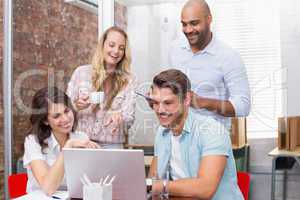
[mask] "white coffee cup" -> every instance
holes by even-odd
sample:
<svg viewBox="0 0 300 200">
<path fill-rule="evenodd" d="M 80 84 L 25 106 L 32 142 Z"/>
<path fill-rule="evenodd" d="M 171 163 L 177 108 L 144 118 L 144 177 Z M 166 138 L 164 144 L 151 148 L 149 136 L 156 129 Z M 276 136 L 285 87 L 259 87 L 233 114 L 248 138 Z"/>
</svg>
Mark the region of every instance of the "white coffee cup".
<svg viewBox="0 0 300 200">
<path fill-rule="evenodd" d="M 83 188 L 83 200 L 112 200 L 112 185 L 101 185 L 96 183 L 92 183 L 92 185 L 84 185 Z"/>
<path fill-rule="evenodd" d="M 89 100 L 90 98 L 90 103 L 94 104 L 98 104 L 102 102 L 103 102 L 104 98 L 104 92 L 91 92 L 90 95 Z"/>
</svg>

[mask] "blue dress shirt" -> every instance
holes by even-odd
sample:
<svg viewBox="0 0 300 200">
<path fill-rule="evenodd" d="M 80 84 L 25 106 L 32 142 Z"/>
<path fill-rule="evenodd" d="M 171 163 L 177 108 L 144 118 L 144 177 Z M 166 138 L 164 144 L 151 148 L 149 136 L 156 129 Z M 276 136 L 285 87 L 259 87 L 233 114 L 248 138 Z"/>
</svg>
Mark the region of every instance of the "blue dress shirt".
<svg viewBox="0 0 300 200">
<path fill-rule="evenodd" d="M 246 70 L 242 60 L 239 54 L 231 48 L 223 43 L 213 36 L 211 41 L 203 50 L 193 53 L 186 38 L 175 41 L 172 45 L 169 55 L 169 67 L 178 69 L 182 71 L 190 78 L 192 86 L 192 90 L 200 96 L 220 100 L 229 100 L 233 106 L 237 117 L 245 116 L 249 115 L 251 102 L 250 97 L 250 92 Z M 208 115 L 223 123 L 229 130 L 231 123 L 230 118 L 222 116 L 214 112 L 203 109 L 197 109 L 203 115 Z"/>
</svg>

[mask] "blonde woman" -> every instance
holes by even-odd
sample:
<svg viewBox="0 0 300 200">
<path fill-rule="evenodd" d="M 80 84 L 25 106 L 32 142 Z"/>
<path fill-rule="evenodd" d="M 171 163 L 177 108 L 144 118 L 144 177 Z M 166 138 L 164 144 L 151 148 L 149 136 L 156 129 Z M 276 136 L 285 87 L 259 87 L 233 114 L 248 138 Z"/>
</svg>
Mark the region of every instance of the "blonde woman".
<svg viewBox="0 0 300 200">
<path fill-rule="evenodd" d="M 79 66 L 74 72 L 68 85 L 67 93 L 70 97 L 78 112 L 78 126 L 77 130 L 85 132 L 91 140 L 96 141 L 103 148 L 122 148 L 125 140 L 125 135 L 130 127 L 133 123 L 135 118 L 135 97 L 134 90 L 136 86 L 136 81 L 130 71 L 131 59 L 128 37 L 126 33 L 121 29 L 117 27 L 111 27 L 105 31 L 100 39 L 92 61 L 92 65 Z M 97 91 L 104 91 L 104 100 L 99 104 L 92 104 L 90 101 L 90 93 Z"/>
</svg>

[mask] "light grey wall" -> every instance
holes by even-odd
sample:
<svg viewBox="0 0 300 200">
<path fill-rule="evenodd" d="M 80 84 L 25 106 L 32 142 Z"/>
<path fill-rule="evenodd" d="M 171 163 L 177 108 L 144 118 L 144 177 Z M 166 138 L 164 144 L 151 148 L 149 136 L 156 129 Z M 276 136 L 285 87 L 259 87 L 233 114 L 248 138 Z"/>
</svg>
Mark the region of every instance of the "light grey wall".
<svg viewBox="0 0 300 200">
<path fill-rule="evenodd" d="M 250 200 L 266 200 L 270 199 L 271 189 L 271 174 L 272 158 L 267 155 L 271 150 L 277 146 L 277 139 L 273 138 L 269 138 L 265 139 L 252 139 L 248 140 L 250 147 L 250 163 L 251 181 L 251 185 Z M 288 171 L 287 178 L 287 200 L 300 200 L 300 168 L 296 164 L 292 170 Z M 277 171 L 276 182 L 275 199 L 282 199 L 283 184 L 283 180 L 282 171 Z"/>
<path fill-rule="evenodd" d="M 283 105 L 287 115 L 290 116 L 300 115 L 300 94 L 299 90 L 300 76 L 300 64 L 299 60 L 300 56 L 300 0 L 286 0 L 281 2 L 281 34 L 282 64 L 283 68 L 286 68 L 287 83 L 286 87 L 287 91 L 285 98 L 286 98 L 286 103 L 287 104 Z"/>
<path fill-rule="evenodd" d="M 128 6 L 127 9 L 128 23 L 127 30 L 129 37 L 132 54 L 132 70 L 137 77 L 139 82 L 139 86 L 137 90 L 144 94 L 148 92 L 152 80 L 155 75 L 167 67 L 168 54 L 169 46 L 174 39 L 181 33 L 180 24 L 180 15 L 181 3 L 164 3 L 160 4 L 156 4 L 132 6 Z M 153 112 L 149 107 L 143 98 L 139 97 L 137 101 L 136 119 L 134 124 L 130 131 L 130 143 L 143 143 L 149 144 L 153 143 L 155 131 L 158 125 L 156 118 Z"/>
<path fill-rule="evenodd" d="M 285 116 L 289 116 L 300 115 L 300 94 L 299 90 L 300 74 L 300 66 L 299 62 L 300 54 L 300 0 L 286 0 L 281 2 L 280 12 L 281 38 L 281 49 L 283 73 L 283 86 L 284 90 L 283 97 L 283 108 Z M 251 200 L 265 200 L 270 199 L 271 179 L 271 158 L 267 156 L 268 152 L 277 146 L 276 139 L 253 139 L 248 141 L 251 149 L 250 152 L 250 168 L 252 177 L 251 182 Z M 296 164 L 293 169 L 288 172 L 287 181 L 287 200 L 300 200 L 300 167 Z M 276 199 L 282 199 L 283 179 L 282 172 L 278 170 L 276 182 L 276 191 L 275 195 Z"/>
</svg>

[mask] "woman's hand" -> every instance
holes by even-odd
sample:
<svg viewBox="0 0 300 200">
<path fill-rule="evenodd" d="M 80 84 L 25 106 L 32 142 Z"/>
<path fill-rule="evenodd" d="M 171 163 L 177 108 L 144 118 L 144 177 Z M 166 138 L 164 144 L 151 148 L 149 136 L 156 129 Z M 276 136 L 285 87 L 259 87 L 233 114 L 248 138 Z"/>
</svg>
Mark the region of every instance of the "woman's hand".
<svg viewBox="0 0 300 200">
<path fill-rule="evenodd" d="M 123 122 L 123 120 L 122 113 L 120 112 L 115 112 L 109 115 L 107 119 L 104 123 L 104 127 L 106 127 L 111 126 L 112 128 L 112 134 L 115 134 L 116 132 L 120 127 Z"/>
<path fill-rule="evenodd" d="M 89 96 L 83 96 L 85 97 L 81 97 L 77 99 L 76 99 L 74 103 L 75 103 L 76 107 L 78 110 L 82 110 L 88 108 L 90 104 L 89 100 Z"/>
<path fill-rule="evenodd" d="M 64 147 L 69 148 L 90 148 L 94 149 L 101 148 L 98 144 L 87 139 L 70 139 L 65 143 Z"/>
</svg>

